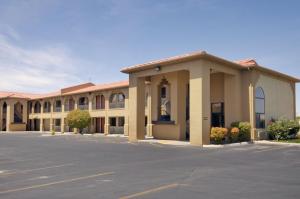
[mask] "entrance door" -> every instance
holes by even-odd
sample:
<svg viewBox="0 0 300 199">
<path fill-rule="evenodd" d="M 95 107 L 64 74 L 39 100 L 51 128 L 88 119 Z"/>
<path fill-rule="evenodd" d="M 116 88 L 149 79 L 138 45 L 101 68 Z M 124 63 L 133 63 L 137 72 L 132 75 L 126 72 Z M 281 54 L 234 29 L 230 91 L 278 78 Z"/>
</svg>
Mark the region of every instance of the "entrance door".
<svg viewBox="0 0 300 199">
<path fill-rule="evenodd" d="M 100 119 L 100 133 L 104 133 L 105 123 L 105 119 L 106 118 L 102 117 Z"/>
<path fill-rule="evenodd" d="M 96 118 L 96 132 L 99 133 L 100 133 L 100 118 Z"/>
<path fill-rule="evenodd" d="M 211 126 L 214 127 L 223 127 L 225 126 L 224 113 L 224 104 L 223 102 L 221 103 L 212 103 L 211 106 Z"/>
</svg>

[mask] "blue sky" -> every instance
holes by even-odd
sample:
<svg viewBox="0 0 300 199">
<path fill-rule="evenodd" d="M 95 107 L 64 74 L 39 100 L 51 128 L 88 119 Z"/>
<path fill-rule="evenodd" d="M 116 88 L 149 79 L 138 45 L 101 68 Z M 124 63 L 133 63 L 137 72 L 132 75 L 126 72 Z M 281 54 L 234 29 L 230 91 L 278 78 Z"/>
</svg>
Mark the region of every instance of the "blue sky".
<svg viewBox="0 0 300 199">
<path fill-rule="evenodd" d="M 247 58 L 255 58 L 259 64 L 300 78 L 300 2 L 289 0 L 283 1 L 261 0 L 257 1 L 229 0 L 144 0 L 19 0 L 0 0 L 0 68 L 1 72 L 0 83 L 0 90 L 8 90 L 34 92 L 42 92 L 55 90 L 61 87 L 89 81 L 100 83 L 122 80 L 128 77 L 118 71 L 122 67 L 147 61 L 180 54 L 197 50 L 205 50 L 210 53 L 231 60 L 235 60 Z M 297 113 L 300 113 L 300 86 L 297 85 Z"/>
</svg>

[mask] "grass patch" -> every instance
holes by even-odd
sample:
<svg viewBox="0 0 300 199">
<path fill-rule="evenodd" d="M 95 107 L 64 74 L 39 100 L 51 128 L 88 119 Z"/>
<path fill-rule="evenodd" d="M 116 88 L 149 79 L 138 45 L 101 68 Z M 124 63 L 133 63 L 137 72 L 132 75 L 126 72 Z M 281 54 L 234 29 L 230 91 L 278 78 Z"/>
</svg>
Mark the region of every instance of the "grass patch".
<svg viewBox="0 0 300 199">
<path fill-rule="evenodd" d="M 290 143 L 296 143 L 300 144 L 300 139 L 290 139 L 288 140 L 280 140 L 277 142 Z"/>
</svg>

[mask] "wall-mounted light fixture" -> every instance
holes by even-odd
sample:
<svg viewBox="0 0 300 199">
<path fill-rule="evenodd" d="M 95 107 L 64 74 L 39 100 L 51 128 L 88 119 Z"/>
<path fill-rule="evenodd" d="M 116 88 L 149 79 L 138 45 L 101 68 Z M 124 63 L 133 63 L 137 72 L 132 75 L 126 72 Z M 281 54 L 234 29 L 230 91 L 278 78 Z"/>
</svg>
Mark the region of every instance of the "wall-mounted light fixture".
<svg viewBox="0 0 300 199">
<path fill-rule="evenodd" d="M 159 72 L 161 70 L 161 66 L 156 66 L 155 69 L 155 71 Z"/>
</svg>

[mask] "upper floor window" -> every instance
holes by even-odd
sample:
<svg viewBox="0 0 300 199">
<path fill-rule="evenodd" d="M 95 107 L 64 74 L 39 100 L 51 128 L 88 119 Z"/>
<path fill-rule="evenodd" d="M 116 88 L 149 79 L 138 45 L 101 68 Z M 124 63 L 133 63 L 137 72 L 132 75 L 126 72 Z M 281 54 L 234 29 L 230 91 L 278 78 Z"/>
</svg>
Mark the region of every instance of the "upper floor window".
<svg viewBox="0 0 300 199">
<path fill-rule="evenodd" d="M 75 106 L 75 102 L 73 98 L 71 96 L 70 98 L 65 100 L 65 106 L 64 107 L 65 111 L 70 111 L 74 110 Z"/>
<path fill-rule="evenodd" d="M 48 113 L 51 112 L 51 103 L 49 101 L 45 101 L 44 104 L 44 105 L 43 109 L 44 113 Z"/>
<path fill-rule="evenodd" d="M 82 110 L 88 110 L 88 104 L 89 102 L 87 97 L 80 97 L 78 101 L 78 108 Z"/>
<path fill-rule="evenodd" d="M 94 108 L 95 109 L 105 109 L 105 99 L 104 95 L 97 95 L 96 97 L 95 95 Z"/>
<path fill-rule="evenodd" d="M 115 93 L 111 95 L 110 98 L 109 102 L 110 102 L 109 104 L 110 108 L 124 108 L 125 106 L 125 95 L 122 93 Z"/>
<path fill-rule="evenodd" d="M 34 106 L 34 113 L 41 113 L 41 105 L 39 101 L 37 101 Z"/>
<path fill-rule="evenodd" d="M 55 103 L 54 112 L 61 112 L 62 110 L 62 105 L 61 100 L 56 100 Z"/>
<path fill-rule="evenodd" d="M 257 87 L 255 91 L 255 104 L 256 122 L 256 128 L 265 128 L 265 95 L 263 89 L 261 87 Z"/>
</svg>

